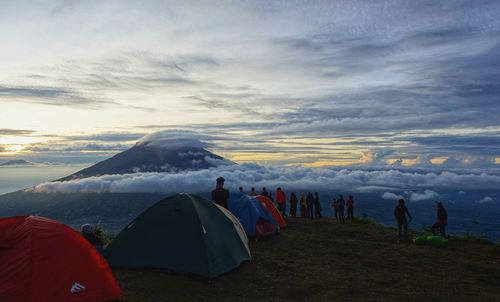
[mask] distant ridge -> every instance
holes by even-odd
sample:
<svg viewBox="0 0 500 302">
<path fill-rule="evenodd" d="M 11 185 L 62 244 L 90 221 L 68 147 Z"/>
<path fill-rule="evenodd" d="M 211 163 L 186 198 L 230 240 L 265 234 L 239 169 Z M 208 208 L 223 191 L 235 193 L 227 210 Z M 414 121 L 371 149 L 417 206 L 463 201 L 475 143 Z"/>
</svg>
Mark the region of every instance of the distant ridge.
<svg viewBox="0 0 500 302">
<path fill-rule="evenodd" d="M 17 160 L 10 160 L 6 162 L 2 163 L 0 163 L 0 166 L 4 166 L 21 165 L 32 165 L 34 164 L 30 162 L 25 160 L 19 159 Z"/>
</svg>

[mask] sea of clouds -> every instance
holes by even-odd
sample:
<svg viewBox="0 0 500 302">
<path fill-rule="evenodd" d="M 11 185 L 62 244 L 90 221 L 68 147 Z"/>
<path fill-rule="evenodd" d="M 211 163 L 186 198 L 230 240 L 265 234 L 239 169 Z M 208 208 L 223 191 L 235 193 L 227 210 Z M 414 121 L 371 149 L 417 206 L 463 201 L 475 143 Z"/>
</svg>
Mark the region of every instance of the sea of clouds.
<svg viewBox="0 0 500 302">
<path fill-rule="evenodd" d="M 159 172 L 137 173 L 118 175 L 106 175 L 62 182 L 48 182 L 42 183 L 27 190 L 43 193 L 64 193 L 137 192 L 189 192 L 194 193 L 207 192 L 213 189 L 216 177 L 223 176 L 226 180 L 225 186 L 231 190 L 237 190 L 241 185 L 246 190 L 254 186 L 258 192 L 264 186 L 272 190 L 280 186 L 287 189 L 326 190 L 335 190 L 367 193 L 372 192 L 379 192 L 384 199 L 393 200 L 401 198 L 403 192 L 414 201 L 431 199 L 440 196 L 434 190 L 498 189 L 500 185 L 500 176 L 486 173 L 472 174 L 445 171 L 439 172 L 419 172 L 400 170 L 371 170 L 328 168 L 284 167 L 265 166 L 249 163 L 238 165 L 223 165 L 213 168 L 203 170 L 174 173 Z"/>
</svg>

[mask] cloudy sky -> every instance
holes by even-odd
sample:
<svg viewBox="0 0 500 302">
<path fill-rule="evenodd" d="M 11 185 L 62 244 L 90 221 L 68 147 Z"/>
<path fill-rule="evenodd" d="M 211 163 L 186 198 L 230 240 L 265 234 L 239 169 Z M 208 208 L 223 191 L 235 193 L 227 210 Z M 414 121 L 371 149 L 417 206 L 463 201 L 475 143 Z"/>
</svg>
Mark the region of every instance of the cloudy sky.
<svg viewBox="0 0 500 302">
<path fill-rule="evenodd" d="M 401 165 L 405 166 L 499 168 L 500 157 L 500 1 L 490 1 L 217 1 L 0 1 L 0 161 L 22 158 L 37 162 L 89 163 L 98 161 L 129 147 L 145 135 L 161 130 L 187 130 L 196 132 L 209 143 L 212 151 L 239 163 L 248 162 L 276 165 L 301 165 L 311 167 L 334 165 Z"/>
</svg>

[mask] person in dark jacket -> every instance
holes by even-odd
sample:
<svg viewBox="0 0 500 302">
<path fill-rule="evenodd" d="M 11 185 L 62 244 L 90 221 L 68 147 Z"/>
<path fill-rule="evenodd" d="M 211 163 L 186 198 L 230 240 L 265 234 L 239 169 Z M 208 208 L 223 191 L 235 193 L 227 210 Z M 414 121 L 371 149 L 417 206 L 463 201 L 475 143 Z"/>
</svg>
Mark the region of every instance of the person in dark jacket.
<svg viewBox="0 0 500 302">
<path fill-rule="evenodd" d="M 308 194 L 306 198 L 307 207 L 308 213 L 308 218 L 313 219 L 314 219 L 314 206 L 315 200 L 313 194 L 310 192 L 308 192 Z"/>
<path fill-rule="evenodd" d="M 321 215 L 322 210 L 319 198 L 319 196 L 318 192 L 315 192 L 314 198 L 315 200 L 314 204 L 315 210 L 315 217 L 318 218 L 322 218 L 322 213 Z"/>
<path fill-rule="evenodd" d="M 269 193 L 266 189 L 266 187 L 263 187 L 262 190 L 263 191 L 259 194 L 262 196 L 268 197 L 269 199 Z"/>
<path fill-rule="evenodd" d="M 345 221 L 345 201 L 343 197 L 343 195 L 339 195 L 339 197 L 337 200 L 337 205 L 338 219 L 340 223 L 344 223 Z"/>
<path fill-rule="evenodd" d="M 252 196 L 256 196 L 257 194 L 254 187 L 252 187 L 251 190 L 250 194 L 248 195 Z"/>
<path fill-rule="evenodd" d="M 298 201 L 297 197 L 293 191 L 290 196 L 290 216 L 292 217 L 296 217 L 297 205 Z"/>
<path fill-rule="evenodd" d="M 96 234 L 93 226 L 89 224 L 83 224 L 81 228 L 81 233 L 84 238 L 88 241 L 101 253 L 104 251 L 104 244 L 103 242 Z"/>
<path fill-rule="evenodd" d="M 218 177 L 216 180 L 216 187 L 211 193 L 212 197 L 212 201 L 225 208 L 228 209 L 228 203 L 230 195 L 229 191 L 223 188 L 225 179 L 222 177 Z"/>
<path fill-rule="evenodd" d="M 436 203 L 437 209 L 437 221 L 436 223 L 432 225 L 431 230 L 435 236 L 436 233 L 438 228 L 442 237 L 446 237 L 445 230 L 445 228 L 447 224 L 447 213 L 441 201 Z"/>
<path fill-rule="evenodd" d="M 405 207 L 405 203 L 404 199 L 399 199 L 398 204 L 394 210 L 394 215 L 396 219 L 398 226 L 398 235 L 399 241 L 403 241 L 403 238 L 406 240 L 407 238 L 408 222 L 406 218 L 407 216 L 411 222 L 412 218 L 412 217 L 409 212 L 406 206 Z M 403 233 L 404 233 L 404 237 L 403 237 Z"/>
</svg>

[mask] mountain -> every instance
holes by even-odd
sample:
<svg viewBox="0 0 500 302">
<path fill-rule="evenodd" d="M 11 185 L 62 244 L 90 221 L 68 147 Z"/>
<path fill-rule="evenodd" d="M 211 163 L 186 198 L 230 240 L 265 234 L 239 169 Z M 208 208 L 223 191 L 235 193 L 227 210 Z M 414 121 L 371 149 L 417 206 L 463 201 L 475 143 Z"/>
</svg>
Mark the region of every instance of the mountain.
<svg viewBox="0 0 500 302">
<path fill-rule="evenodd" d="M 122 174 L 142 172 L 176 172 L 194 170 L 206 169 L 224 164 L 235 164 L 201 147 L 176 145 L 172 146 L 167 146 L 155 144 L 137 143 L 133 147 L 114 156 L 66 177 L 60 179 L 57 181 L 65 181 L 73 179 L 110 174 Z"/>
<path fill-rule="evenodd" d="M 30 162 L 25 160 L 19 159 L 21 160 L 10 160 L 6 162 L 0 164 L 0 166 L 4 166 L 21 165 L 32 165 L 34 164 Z"/>
</svg>

